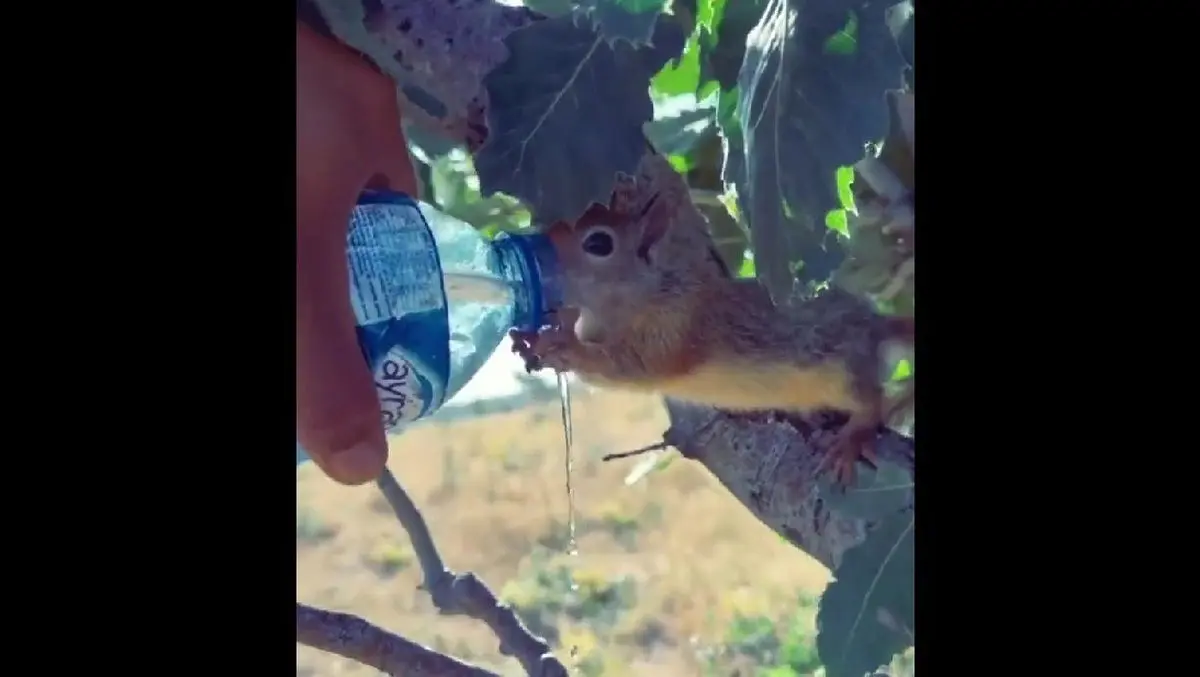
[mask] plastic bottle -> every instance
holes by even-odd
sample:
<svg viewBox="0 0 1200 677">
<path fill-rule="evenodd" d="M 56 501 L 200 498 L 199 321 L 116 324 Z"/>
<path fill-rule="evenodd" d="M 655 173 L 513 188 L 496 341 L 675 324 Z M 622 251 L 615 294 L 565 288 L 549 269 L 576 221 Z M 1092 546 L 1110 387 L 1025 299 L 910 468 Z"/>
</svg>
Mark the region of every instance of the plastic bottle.
<svg viewBox="0 0 1200 677">
<path fill-rule="evenodd" d="M 472 227 L 402 193 L 369 190 L 360 196 L 350 222 L 347 250 L 351 282 L 351 298 L 356 320 L 359 345 L 374 377 L 385 430 L 394 431 L 432 413 L 458 392 L 490 357 L 511 328 L 533 330 L 543 325 L 548 312 L 558 306 L 561 298 L 553 249 L 544 234 L 502 234 L 490 241 Z M 297 443 L 297 465 L 308 458 Z"/>
</svg>

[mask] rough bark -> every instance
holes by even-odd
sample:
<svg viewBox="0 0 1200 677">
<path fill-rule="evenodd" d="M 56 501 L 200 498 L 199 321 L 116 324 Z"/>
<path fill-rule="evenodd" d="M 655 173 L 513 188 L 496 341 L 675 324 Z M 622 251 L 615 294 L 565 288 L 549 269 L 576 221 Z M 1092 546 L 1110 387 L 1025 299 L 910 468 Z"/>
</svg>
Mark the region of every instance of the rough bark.
<svg viewBox="0 0 1200 677">
<path fill-rule="evenodd" d="M 838 566 L 843 552 L 863 541 L 869 526 L 862 520 L 844 516 L 827 506 L 821 494 L 820 484 L 824 445 L 828 443 L 839 422 L 817 427 L 803 420 L 774 413 L 736 414 L 668 399 L 666 403 L 671 426 L 664 436 L 664 442 L 678 449 L 685 457 L 702 464 L 755 516 L 794 545 L 833 570 Z M 875 449 L 881 459 L 912 469 L 914 458 L 912 440 L 893 432 L 880 437 Z"/>
</svg>

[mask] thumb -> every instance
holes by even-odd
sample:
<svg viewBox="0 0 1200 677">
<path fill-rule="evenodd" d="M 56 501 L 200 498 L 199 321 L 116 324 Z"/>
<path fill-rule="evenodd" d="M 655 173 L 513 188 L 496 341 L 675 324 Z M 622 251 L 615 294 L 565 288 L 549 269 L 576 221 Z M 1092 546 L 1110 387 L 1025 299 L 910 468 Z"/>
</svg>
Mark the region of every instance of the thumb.
<svg viewBox="0 0 1200 677">
<path fill-rule="evenodd" d="M 324 168 L 319 180 L 298 194 L 297 218 L 308 223 L 298 224 L 296 281 L 297 285 L 297 433 L 299 441 L 323 472 L 343 484 L 361 484 L 375 479 L 383 469 L 388 455 L 378 395 L 357 340 L 355 319 L 350 303 L 349 274 L 346 253 L 346 229 L 360 188 L 358 182 L 348 182 L 344 174 Z M 390 124 L 363 126 L 371 133 L 373 153 L 364 159 L 371 175 L 365 187 L 397 190 L 416 196 L 419 189 L 392 95 L 392 109 L 382 116 Z"/>
<path fill-rule="evenodd" d="M 357 343 L 354 316 L 350 306 L 348 266 L 345 253 L 345 222 L 353 207 L 353 192 L 318 213 L 309 212 L 307 218 L 327 220 L 326 226 L 298 229 L 297 250 L 296 348 L 297 422 L 297 439 L 319 467 L 334 480 L 346 484 L 359 484 L 377 478 L 387 459 L 387 447 L 381 420 L 380 407 L 369 371 Z"/>
<path fill-rule="evenodd" d="M 296 319 L 297 439 L 319 467 L 334 480 L 347 484 L 358 484 L 377 478 L 387 460 L 387 449 L 380 409 L 372 378 L 357 342 L 354 316 L 350 303 L 346 240 L 348 222 L 358 195 L 364 184 L 417 194 L 415 174 L 401 130 L 395 83 L 351 59 L 324 41 L 297 41 L 297 278 Z"/>
</svg>

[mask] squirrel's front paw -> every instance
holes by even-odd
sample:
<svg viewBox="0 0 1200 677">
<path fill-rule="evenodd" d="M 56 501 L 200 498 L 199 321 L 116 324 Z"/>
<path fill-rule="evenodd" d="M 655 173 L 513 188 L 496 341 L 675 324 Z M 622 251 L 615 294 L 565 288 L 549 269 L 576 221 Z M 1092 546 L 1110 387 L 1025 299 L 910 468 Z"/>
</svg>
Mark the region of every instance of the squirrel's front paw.
<svg viewBox="0 0 1200 677">
<path fill-rule="evenodd" d="M 572 371 L 572 355 L 578 345 L 573 329 L 570 325 L 564 326 L 560 324 L 543 330 L 538 334 L 532 348 L 539 369 L 549 368 L 559 372 Z"/>
<path fill-rule="evenodd" d="M 572 355 L 580 347 L 573 328 L 574 315 L 565 312 L 553 315 L 551 325 L 536 332 L 510 330 L 509 336 L 513 343 L 512 351 L 524 360 L 525 369 L 529 373 L 548 368 L 561 372 L 572 370 Z"/>
<path fill-rule="evenodd" d="M 536 353 L 536 347 L 538 339 L 538 333 L 511 329 L 508 334 L 513 345 L 511 351 L 522 358 L 526 372 L 531 373 L 540 369 L 542 365 Z"/>
</svg>

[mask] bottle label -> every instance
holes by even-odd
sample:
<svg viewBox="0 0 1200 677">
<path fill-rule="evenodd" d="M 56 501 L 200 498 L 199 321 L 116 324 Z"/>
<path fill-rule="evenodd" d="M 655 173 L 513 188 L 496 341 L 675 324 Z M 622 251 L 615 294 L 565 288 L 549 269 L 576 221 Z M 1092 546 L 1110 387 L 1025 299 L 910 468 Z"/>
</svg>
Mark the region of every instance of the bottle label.
<svg viewBox="0 0 1200 677">
<path fill-rule="evenodd" d="M 384 429 L 391 429 L 405 423 L 413 421 L 429 413 L 441 399 L 444 386 L 429 378 L 432 369 L 422 362 L 418 356 L 397 345 L 390 350 L 374 370 L 375 388 L 380 401 Z"/>
<path fill-rule="evenodd" d="M 448 311 L 441 266 L 434 238 L 416 203 L 408 201 L 356 205 L 348 234 L 348 253 L 352 306 L 357 320 L 359 344 L 372 371 L 385 430 L 425 417 L 442 405 L 449 374 L 449 338 Z"/>
</svg>

